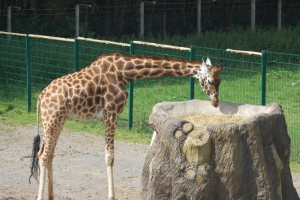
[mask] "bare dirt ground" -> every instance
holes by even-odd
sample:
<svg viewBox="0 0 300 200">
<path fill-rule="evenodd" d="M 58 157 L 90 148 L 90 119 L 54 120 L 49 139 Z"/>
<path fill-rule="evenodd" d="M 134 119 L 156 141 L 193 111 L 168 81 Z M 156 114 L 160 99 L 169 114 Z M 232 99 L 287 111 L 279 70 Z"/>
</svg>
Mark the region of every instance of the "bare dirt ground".
<svg viewBox="0 0 300 200">
<path fill-rule="evenodd" d="M 102 137 L 83 133 L 71 133 L 64 130 L 59 139 L 53 164 L 54 172 L 54 185 L 55 199 L 60 199 L 67 200 L 71 199 L 88 200 L 96 199 L 105 200 L 107 196 L 107 184 L 104 154 L 104 140 Z M 35 199 L 38 188 L 38 183 L 33 179 L 30 186 L 28 180 L 30 172 L 30 160 L 33 138 L 36 134 L 36 126 L 17 127 L 4 125 L 0 125 L 0 200 L 22 200 Z M 149 145 L 137 144 L 121 141 L 116 141 L 114 173 L 115 177 L 115 187 L 117 199 L 121 200 L 125 199 L 136 200 L 140 199 L 139 195 L 140 191 L 141 174 L 144 161 Z M 300 174 L 294 173 L 293 175 L 294 185 L 298 192 L 300 192 Z"/>
<path fill-rule="evenodd" d="M 66 131 L 62 131 L 57 146 L 55 157 L 53 162 L 55 199 L 65 199 L 63 200 L 76 199 L 83 200 L 106 199 L 107 195 L 107 183 L 105 162 L 104 149 L 104 138 L 95 135 L 80 133 L 70 133 Z M 37 126 L 15 127 L 0 125 L 0 200 L 20 200 L 35 199 L 38 188 L 38 183 L 32 178 L 30 186 L 28 180 L 30 173 L 30 167 L 32 146 L 33 138 L 36 134 Z M 114 170 L 115 188 L 117 199 L 130 199 L 135 200 L 139 199 L 141 178 L 141 174 L 145 156 L 148 149 L 148 145 L 136 144 L 120 141 L 116 141 Z"/>
</svg>

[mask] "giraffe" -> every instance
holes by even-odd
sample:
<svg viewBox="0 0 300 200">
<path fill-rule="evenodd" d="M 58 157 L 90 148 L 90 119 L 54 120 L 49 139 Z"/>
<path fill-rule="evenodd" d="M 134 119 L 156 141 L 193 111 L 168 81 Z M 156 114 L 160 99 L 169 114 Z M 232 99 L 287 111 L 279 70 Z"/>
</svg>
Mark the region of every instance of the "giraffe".
<svg viewBox="0 0 300 200">
<path fill-rule="evenodd" d="M 221 80 L 220 73 L 222 69 L 222 65 L 212 67 L 209 57 L 206 62 L 194 62 L 177 59 L 157 57 L 116 54 L 105 54 L 96 59 L 93 63 L 79 71 L 53 80 L 38 96 L 36 109 L 38 132 L 33 144 L 31 174 L 29 178 L 33 177 L 39 180 L 38 200 L 43 199 L 46 176 L 46 171 L 48 175 L 48 200 L 54 199 L 52 165 L 54 155 L 54 151 L 61 131 L 67 119 L 71 117 L 80 120 L 98 119 L 103 121 L 105 125 L 105 159 L 107 171 L 108 187 L 108 199 L 115 200 L 113 174 L 114 152 L 114 136 L 119 114 L 123 111 L 127 97 L 126 84 L 132 81 L 150 77 L 173 76 L 192 76 L 198 79 L 203 90 L 211 98 L 211 103 L 214 107 L 218 107 L 218 91 Z M 41 141 L 39 130 L 39 115 L 44 129 L 44 134 Z"/>
</svg>

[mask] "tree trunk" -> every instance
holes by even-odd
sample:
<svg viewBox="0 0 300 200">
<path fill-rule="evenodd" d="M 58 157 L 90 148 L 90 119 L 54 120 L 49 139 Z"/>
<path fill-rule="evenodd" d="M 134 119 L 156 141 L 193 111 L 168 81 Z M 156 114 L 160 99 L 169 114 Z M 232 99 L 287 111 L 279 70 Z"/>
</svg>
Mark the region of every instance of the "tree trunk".
<svg viewBox="0 0 300 200">
<path fill-rule="evenodd" d="M 193 100 L 193 101 L 174 103 L 160 103 L 155 106 L 149 121 L 157 135 L 153 142 L 145 160 L 142 177 L 142 199 L 165 200 L 170 199 L 175 200 L 227 200 L 231 199 L 248 200 L 290 200 L 299 199 L 297 192 L 293 186 L 289 163 L 290 142 L 283 112 L 280 106 L 276 104 L 271 104 L 267 106 L 241 105 L 221 102 L 218 109 L 212 107 L 208 101 Z M 186 115 L 192 116 L 199 113 L 211 116 L 220 116 L 224 115 L 243 116 L 241 120 L 235 122 L 212 124 L 207 125 L 199 135 L 194 133 L 198 131 L 192 123 L 179 117 Z"/>
</svg>

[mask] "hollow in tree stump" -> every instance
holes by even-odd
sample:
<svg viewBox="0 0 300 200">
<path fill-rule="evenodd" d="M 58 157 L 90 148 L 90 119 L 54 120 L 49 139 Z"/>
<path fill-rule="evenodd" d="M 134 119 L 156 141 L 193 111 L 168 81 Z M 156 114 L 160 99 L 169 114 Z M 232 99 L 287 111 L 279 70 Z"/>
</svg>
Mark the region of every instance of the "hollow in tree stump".
<svg viewBox="0 0 300 200">
<path fill-rule="evenodd" d="M 221 102 L 218 108 L 213 108 L 208 101 L 193 100 L 193 101 L 174 103 L 161 103 L 156 105 L 150 118 L 150 122 L 156 134 L 145 160 L 142 177 L 142 199 L 147 200 L 224 200 L 234 199 L 243 200 L 291 200 L 300 199 L 293 185 L 289 164 L 290 142 L 283 112 L 280 106 L 276 104 L 271 104 L 267 106 L 241 105 Z M 199 116 L 204 119 L 202 124 L 197 124 Z M 222 117 L 229 117 L 229 123 L 227 119 L 222 121 Z"/>
</svg>

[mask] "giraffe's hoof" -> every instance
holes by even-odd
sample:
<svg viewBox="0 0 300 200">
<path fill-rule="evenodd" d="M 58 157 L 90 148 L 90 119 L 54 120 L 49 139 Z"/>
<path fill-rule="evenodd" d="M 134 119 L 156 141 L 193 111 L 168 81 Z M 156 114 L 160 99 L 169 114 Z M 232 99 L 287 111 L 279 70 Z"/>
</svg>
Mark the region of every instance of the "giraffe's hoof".
<svg viewBox="0 0 300 200">
<path fill-rule="evenodd" d="M 116 198 L 114 197 L 108 197 L 108 200 L 116 200 Z"/>
</svg>

